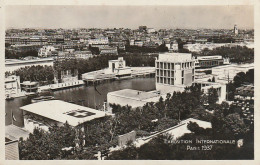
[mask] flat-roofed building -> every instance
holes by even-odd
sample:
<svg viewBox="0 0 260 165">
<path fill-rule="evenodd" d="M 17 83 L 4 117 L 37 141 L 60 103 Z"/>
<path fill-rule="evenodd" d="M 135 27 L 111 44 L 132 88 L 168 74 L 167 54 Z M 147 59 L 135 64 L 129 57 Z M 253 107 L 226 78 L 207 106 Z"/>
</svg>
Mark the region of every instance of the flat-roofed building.
<svg viewBox="0 0 260 165">
<path fill-rule="evenodd" d="M 222 83 L 215 82 L 211 82 L 200 80 L 195 80 L 194 84 L 197 84 L 201 86 L 201 90 L 206 94 L 208 94 L 208 90 L 211 88 L 213 88 L 217 90 L 218 98 L 218 103 L 221 103 L 226 100 L 226 84 Z"/>
<path fill-rule="evenodd" d="M 118 57 L 118 59 L 116 60 L 109 60 L 109 68 L 105 70 L 105 74 L 115 74 L 117 78 L 127 77 L 131 77 L 132 70 L 131 69 L 131 68 L 126 66 L 126 61 L 122 58 L 124 57 Z"/>
<path fill-rule="evenodd" d="M 5 137 L 5 160 L 19 160 L 19 154 L 18 139 L 15 138 L 11 136 L 7 137 Z"/>
<path fill-rule="evenodd" d="M 48 128 L 55 125 L 60 126 L 61 126 L 65 123 L 68 122 L 68 124 L 74 127 L 81 127 L 81 124 L 95 119 L 104 117 L 111 114 L 109 114 L 105 112 L 82 106 L 66 102 L 59 100 L 52 100 L 48 101 L 44 101 L 31 104 L 21 107 L 19 108 L 23 111 L 24 121 L 24 125 L 25 129 L 31 132 L 32 132 L 35 127 L 38 127 L 48 131 Z"/>
<path fill-rule="evenodd" d="M 45 57 L 54 56 L 52 55 L 57 54 L 57 52 L 55 47 L 53 46 L 43 46 L 43 47 L 39 49 L 38 54 L 39 57 Z M 54 53 L 55 51 L 56 53 Z"/>
<path fill-rule="evenodd" d="M 5 95 L 6 99 L 11 98 L 13 98 L 19 96 L 19 95 L 21 91 L 20 81 L 20 77 L 15 75 L 10 75 L 12 76 L 5 77 Z"/>
<path fill-rule="evenodd" d="M 229 63 L 229 58 L 224 58 L 220 55 L 216 55 L 212 56 L 197 56 L 195 60 L 195 67 L 206 68 L 217 66 L 218 66 L 225 64 L 229 64 L 230 62 Z"/>
<path fill-rule="evenodd" d="M 161 95 L 153 91 L 149 92 L 141 91 L 130 89 L 124 89 L 119 91 L 109 92 L 107 95 L 107 103 L 110 104 L 117 104 L 123 106 L 130 106 L 133 108 L 141 107 L 147 103 L 150 102 L 156 102 L 159 100 L 160 96 Z"/>
<path fill-rule="evenodd" d="M 25 60 L 11 59 L 6 59 L 5 62 L 5 71 L 9 71 L 11 72 L 24 67 L 28 66 L 28 67 L 32 66 L 36 66 L 38 65 L 43 66 L 47 65 L 45 66 L 53 66 L 54 60 L 53 58 L 44 58 L 40 59 L 36 58 L 38 59 Z"/>
<path fill-rule="evenodd" d="M 99 48 L 100 54 L 101 55 L 118 55 L 118 51 L 117 47 L 114 47 L 106 46 L 102 48 Z"/>
<path fill-rule="evenodd" d="M 242 72 L 246 73 L 248 71 L 251 69 L 254 69 L 254 63 L 249 63 L 251 64 L 233 64 L 220 66 L 214 67 L 212 69 L 212 74 L 216 77 L 218 82 L 222 82 L 227 83 L 233 80 L 237 73 Z"/>
<path fill-rule="evenodd" d="M 189 53 L 161 53 L 163 54 L 159 54 L 159 58 L 155 61 L 156 65 L 156 90 L 158 90 L 162 93 L 167 93 L 177 91 L 184 91 L 185 86 L 191 86 L 194 81 L 195 61 L 191 54 Z"/>
<path fill-rule="evenodd" d="M 26 95 L 36 94 L 38 91 L 38 86 L 39 86 L 38 82 L 24 81 L 25 82 L 21 83 L 21 90 L 25 92 Z"/>
<path fill-rule="evenodd" d="M 92 38 L 88 40 L 88 44 L 91 45 L 98 45 L 103 44 L 104 45 L 108 45 L 109 43 L 108 37 L 99 37 L 97 38 Z"/>
</svg>

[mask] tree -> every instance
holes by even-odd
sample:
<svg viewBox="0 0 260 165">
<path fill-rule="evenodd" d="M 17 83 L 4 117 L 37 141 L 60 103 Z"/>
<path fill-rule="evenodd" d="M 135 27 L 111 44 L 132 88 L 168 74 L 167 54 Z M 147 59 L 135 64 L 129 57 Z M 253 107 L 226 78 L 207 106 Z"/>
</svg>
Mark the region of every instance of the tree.
<svg viewBox="0 0 260 165">
<path fill-rule="evenodd" d="M 240 87 L 245 81 L 246 83 L 246 74 L 243 72 L 239 72 L 234 78 L 233 82 L 235 87 Z"/>
<path fill-rule="evenodd" d="M 215 82 L 215 77 L 213 75 L 212 82 Z"/>
<path fill-rule="evenodd" d="M 202 107 L 204 106 L 201 106 L 193 110 L 189 116 L 189 118 L 192 118 L 201 120 L 210 122 L 212 119 L 213 115 L 205 110 L 206 109 Z"/>
<path fill-rule="evenodd" d="M 218 100 L 218 94 L 216 89 L 212 87 L 212 89 L 211 87 L 208 91 L 208 103 L 211 108 L 213 108 Z"/>
<path fill-rule="evenodd" d="M 62 151 L 61 149 L 65 147 L 74 147 L 75 145 L 75 134 L 76 130 L 68 125 L 68 123 L 65 123 L 64 126 L 59 127 L 57 126 L 52 127 L 49 132 L 47 132 L 41 129 L 37 128 L 35 128 L 32 134 L 30 134 L 28 139 L 26 140 L 20 139 L 19 143 L 19 147 L 20 159 L 27 160 L 42 160 L 61 159 L 62 157 Z"/>
<path fill-rule="evenodd" d="M 239 114 L 235 113 L 231 114 L 230 114 L 226 116 L 224 122 L 223 127 L 223 131 L 226 133 L 234 135 L 237 139 L 240 138 L 242 138 L 249 130 L 249 129 L 245 124 L 243 120 L 244 119 L 241 119 Z"/>
<path fill-rule="evenodd" d="M 178 124 L 178 120 L 175 119 L 163 118 L 159 120 L 158 119 L 158 124 L 155 130 L 157 131 L 161 131 L 172 127 Z"/>
</svg>

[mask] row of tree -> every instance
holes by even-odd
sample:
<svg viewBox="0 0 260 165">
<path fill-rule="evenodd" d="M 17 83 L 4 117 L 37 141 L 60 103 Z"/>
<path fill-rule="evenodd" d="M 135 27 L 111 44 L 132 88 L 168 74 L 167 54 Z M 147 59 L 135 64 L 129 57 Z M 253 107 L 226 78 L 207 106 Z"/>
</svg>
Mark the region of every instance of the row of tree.
<svg viewBox="0 0 260 165">
<path fill-rule="evenodd" d="M 128 143 L 128 147 L 122 150 L 112 152 L 107 158 L 113 160 L 132 160 L 141 159 L 145 160 L 149 159 L 156 160 L 219 160 L 250 159 L 254 159 L 254 137 L 253 128 L 245 124 L 239 114 L 230 112 L 230 113 L 223 112 L 229 109 L 228 104 L 224 103 L 217 106 L 214 113 L 211 117 L 212 128 L 201 128 L 198 124 L 194 122 L 190 122 L 187 127 L 192 133 L 187 133 L 176 139 L 179 140 L 192 140 L 192 144 L 175 143 L 173 136 L 168 134 L 164 134 L 153 139 L 149 142 L 143 145 L 139 148 L 135 147 L 132 143 Z M 196 140 L 235 140 L 235 144 L 205 144 L 196 143 Z M 239 139 L 243 139 L 243 144 L 241 147 L 237 147 Z M 197 148 L 194 150 L 188 150 L 187 147 L 188 145 Z"/>
<path fill-rule="evenodd" d="M 225 58 L 229 58 L 230 60 L 230 62 L 237 63 L 249 63 L 254 62 L 254 49 L 249 48 L 245 46 L 231 46 L 233 47 L 225 46 L 221 46 L 223 47 L 219 47 L 212 49 L 214 50 L 208 50 L 210 49 L 206 48 L 199 53 L 194 53 L 192 54 L 196 56 L 199 55 L 204 55 L 208 56 L 215 55 L 220 55 Z"/>
<path fill-rule="evenodd" d="M 38 52 L 35 50 L 21 51 L 21 52 L 9 50 L 7 49 L 5 49 L 5 59 L 19 59 L 29 56 L 37 57 L 38 56 Z"/>
<path fill-rule="evenodd" d="M 5 72 L 5 76 L 14 75 L 20 76 L 20 82 L 27 81 L 35 81 L 40 83 L 40 85 L 44 85 L 53 83 L 54 77 L 54 72 L 53 67 L 49 66 L 42 66 L 36 65 L 38 66 L 31 66 L 29 67 L 27 66 L 14 71 L 15 72 Z"/>
</svg>

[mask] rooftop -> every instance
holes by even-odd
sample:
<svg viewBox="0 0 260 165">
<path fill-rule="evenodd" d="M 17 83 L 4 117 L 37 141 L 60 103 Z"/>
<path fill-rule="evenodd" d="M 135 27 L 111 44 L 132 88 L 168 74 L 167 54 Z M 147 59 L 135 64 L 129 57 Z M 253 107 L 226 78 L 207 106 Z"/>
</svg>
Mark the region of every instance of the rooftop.
<svg viewBox="0 0 260 165">
<path fill-rule="evenodd" d="M 158 61 L 173 62 L 181 62 L 192 61 L 193 59 L 191 53 L 172 53 L 166 52 L 168 53 L 160 53 L 159 56 Z"/>
<path fill-rule="evenodd" d="M 64 123 L 67 121 L 70 125 L 75 126 L 79 125 L 79 124 L 98 118 L 103 117 L 107 114 L 105 112 L 86 107 L 66 102 L 59 100 L 49 100 L 51 101 L 46 101 L 30 104 L 19 108 L 25 111 L 29 112 L 48 118 L 59 122 Z"/>
<path fill-rule="evenodd" d="M 5 62 L 6 65 L 21 64 L 28 63 L 41 62 L 45 62 L 49 61 L 52 62 L 55 60 L 52 58 L 42 58 L 42 59 L 40 58 L 38 59 L 25 60 L 13 59 L 6 59 Z"/>
<path fill-rule="evenodd" d="M 160 95 L 155 93 L 149 92 L 141 91 L 130 89 L 125 89 L 121 90 L 112 92 L 109 92 L 108 95 L 110 95 L 122 97 L 128 98 L 136 100 L 144 100 L 154 97 L 158 96 Z"/>
<path fill-rule="evenodd" d="M 16 139 L 17 141 L 21 136 L 23 139 L 27 139 L 29 136 L 30 132 L 27 131 L 21 128 L 14 125 L 7 125 L 9 126 L 5 126 L 5 137 L 12 140 Z"/>
</svg>

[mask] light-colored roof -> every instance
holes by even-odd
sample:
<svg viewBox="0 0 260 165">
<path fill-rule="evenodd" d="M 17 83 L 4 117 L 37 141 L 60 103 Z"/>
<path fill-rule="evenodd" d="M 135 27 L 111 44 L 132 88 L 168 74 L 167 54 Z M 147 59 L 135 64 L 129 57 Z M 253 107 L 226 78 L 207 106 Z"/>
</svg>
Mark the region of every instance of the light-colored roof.
<svg viewBox="0 0 260 165">
<path fill-rule="evenodd" d="M 66 102 L 59 100 L 49 100 L 51 101 L 47 101 L 39 102 L 20 107 L 20 109 L 51 119 L 60 122 L 64 123 L 67 121 L 70 125 L 75 126 L 79 125 L 79 124 L 98 118 L 103 117 L 107 114 L 105 112 L 86 107 Z M 85 112 L 86 113 L 93 113 L 89 115 L 87 115 L 84 117 L 78 117 L 76 116 L 82 112 L 77 112 L 78 111 L 83 111 L 83 116 Z M 77 115 L 69 115 L 71 114 L 75 114 L 77 113 Z"/>
<path fill-rule="evenodd" d="M 7 125 L 9 126 L 5 126 L 5 137 L 9 138 L 10 139 L 16 139 L 18 140 L 21 136 L 24 140 L 27 139 L 29 136 L 30 132 L 27 131 L 21 128 L 14 125 Z"/>
<path fill-rule="evenodd" d="M 149 92 L 141 91 L 130 89 L 125 89 L 121 90 L 112 92 L 109 92 L 108 95 L 111 95 L 115 96 L 128 98 L 136 100 L 144 100 L 154 97 L 158 96 L 158 94 Z"/>
<path fill-rule="evenodd" d="M 194 61 L 194 59 L 192 57 L 191 53 L 174 53 L 169 52 L 165 53 L 160 53 L 159 56 L 158 60 L 155 61 L 162 62 L 187 62 Z"/>
<path fill-rule="evenodd" d="M 5 60 L 5 65 L 12 65 L 19 64 L 34 63 L 48 62 L 52 62 L 55 60 L 52 58 L 41 58 L 43 59 L 38 59 L 24 60 L 10 59 Z"/>
</svg>

